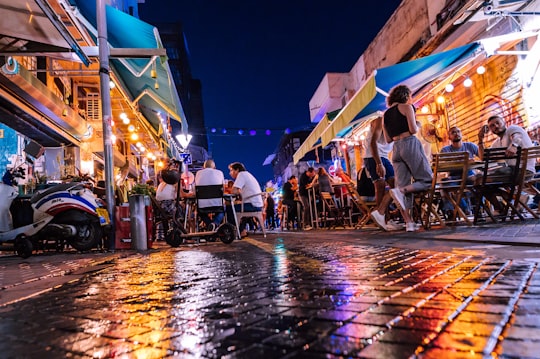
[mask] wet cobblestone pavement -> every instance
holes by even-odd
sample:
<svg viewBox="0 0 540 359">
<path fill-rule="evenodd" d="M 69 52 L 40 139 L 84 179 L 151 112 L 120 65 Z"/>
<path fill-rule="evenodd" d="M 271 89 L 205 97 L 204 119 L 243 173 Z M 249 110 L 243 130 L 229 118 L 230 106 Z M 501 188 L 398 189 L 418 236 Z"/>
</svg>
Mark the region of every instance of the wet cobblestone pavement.
<svg viewBox="0 0 540 359">
<path fill-rule="evenodd" d="M 357 244 L 346 241 L 310 241 L 311 232 L 300 239 L 286 236 L 253 237 L 227 246 L 219 243 L 163 249 L 117 259 L 113 265 L 33 298 L 0 308 L 1 358 L 160 358 L 167 357 L 190 358 L 406 358 L 410 357 L 431 358 L 540 358 L 540 275 L 537 262 L 499 259 L 470 251 L 449 252 Z"/>
</svg>

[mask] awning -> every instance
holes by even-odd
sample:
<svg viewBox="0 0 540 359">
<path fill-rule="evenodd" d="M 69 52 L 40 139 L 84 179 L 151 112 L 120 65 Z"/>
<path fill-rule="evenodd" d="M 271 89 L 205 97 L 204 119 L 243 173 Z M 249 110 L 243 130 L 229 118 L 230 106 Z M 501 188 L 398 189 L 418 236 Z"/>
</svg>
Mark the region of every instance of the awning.
<svg viewBox="0 0 540 359">
<path fill-rule="evenodd" d="M 269 155 L 268 155 L 263 163 L 263 166 L 270 165 L 276 156 L 276 154 L 274 153 Z"/>
<path fill-rule="evenodd" d="M 317 124 L 295 153 L 294 152 L 293 159 L 293 163 L 295 164 L 299 162 L 303 158 L 305 154 L 313 150 L 313 147 L 320 143 L 320 135 L 324 132 L 331 122 L 339 112 L 339 110 L 333 112 L 327 113 L 324 116 Z"/>
<path fill-rule="evenodd" d="M 183 110 L 166 57 L 110 59 L 111 67 L 123 85 L 128 91 L 132 101 L 137 104 L 141 112 L 157 131 L 159 130 L 160 120 L 157 114 L 162 113 L 165 118 L 167 114 L 182 124 L 181 131 L 187 133 L 187 123 Z M 116 48 L 131 48 L 150 49 L 163 48 L 157 29 L 149 24 L 112 7 L 107 5 L 106 9 L 108 40 L 111 47 Z M 96 22 L 96 0 L 71 0 L 72 4 L 78 7 L 83 22 L 93 36 L 97 38 Z"/>
<path fill-rule="evenodd" d="M 90 62 L 66 27 L 62 19 L 63 13 L 56 13 L 46 0 L 22 1 L 0 0 L 0 11 L 2 18 L 0 25 L 0 54 L 8 56 L 13 56 L 17 55 L 26 56 L 31 56 L 42 55 L 45 53 L 59 53 L 74 52 L 85 65 L 88 65 Z"/>
<path fill-rule="evenodd" d="M 399 84 L 407 85 L 412 90 L 413 94 L 443 74 L 462 65 L 472 57 L 480 47 L 480 43 L 472 43 L 461 47 L 421 58 L 378 69 L 374 73 L 356 93 L 321 135 L 321 145 L 325 146 L 335 138 L 344 136 L 351 131 L 353 122 L 358 119 L 367 118 L 373 113 L 386 109 L 386 97 L 391 88 Z"/>
</svg>

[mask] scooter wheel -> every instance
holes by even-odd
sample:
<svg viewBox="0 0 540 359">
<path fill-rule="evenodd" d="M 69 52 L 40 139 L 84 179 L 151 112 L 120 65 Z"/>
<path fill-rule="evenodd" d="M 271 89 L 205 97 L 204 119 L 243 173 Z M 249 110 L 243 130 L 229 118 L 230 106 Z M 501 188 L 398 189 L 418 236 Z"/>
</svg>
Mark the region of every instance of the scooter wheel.
<svg viewBox="0 0 540 359">
<path fill-rule="evenodd" d="M 181 237 L 181 232 L 178 230 L 171 230 L 166 234 L 165 239 L 166 243 L 170 245 L 172 247 L 178 247 L 185 242 L 185 239 Z"/>
<path fill-rule="evenodd" d="M 23 237 L 21 238 L 17 238 L 15 241 L 15 250 L 17 255 L 23 258 L 27 258 L 31 256 L 33 251 L 33 245 L 31 241 L 27 238 Z"/>
<path fill-rule="evenodd" d="M 235 240 L 236 236 L 236 227 L 229 223 L 223 223 L 217 230 L 217 235 L 222 242 L 226 244 L 230 244 L 231 243 Z"/>
</svg>

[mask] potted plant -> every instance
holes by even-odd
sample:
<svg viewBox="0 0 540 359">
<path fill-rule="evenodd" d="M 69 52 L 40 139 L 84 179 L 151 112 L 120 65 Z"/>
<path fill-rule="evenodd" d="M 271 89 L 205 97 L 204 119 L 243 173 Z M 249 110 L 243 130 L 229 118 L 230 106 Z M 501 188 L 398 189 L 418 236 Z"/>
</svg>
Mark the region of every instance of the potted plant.
<svg viewBox="0 0 540 359">
<path fill-rule="evenodd" d="M 47 176 L 43 173 L 36 171 L 34 175 L 36 183 L 36 190 L 46 189 L 47 187 L 48 176 Z"/>
<path fill-rule="evenodd" d="M 129 195 L 141 194 L 144 195 L 150 195 L 155 196 L 156 192 L 155 188 L 146 184 L 135 184 L 131 189 L 129 192 Z"/>
</svg>

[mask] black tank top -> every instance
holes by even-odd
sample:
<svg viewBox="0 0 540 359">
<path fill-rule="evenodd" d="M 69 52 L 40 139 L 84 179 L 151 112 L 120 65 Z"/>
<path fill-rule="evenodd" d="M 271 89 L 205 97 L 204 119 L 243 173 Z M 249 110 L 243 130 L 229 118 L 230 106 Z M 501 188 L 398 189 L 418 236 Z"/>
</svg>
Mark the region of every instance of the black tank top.
<svg viewBox="0 0 540 359">
<path fill-rule="evenodd" d="M 402 114 L 398 109 L 398 104 L 385 111 L 384 116 L 384 124 L 387 134 L 392 138 L 401 134 L 409 131 L 407 117 Z"/>
</svg>

